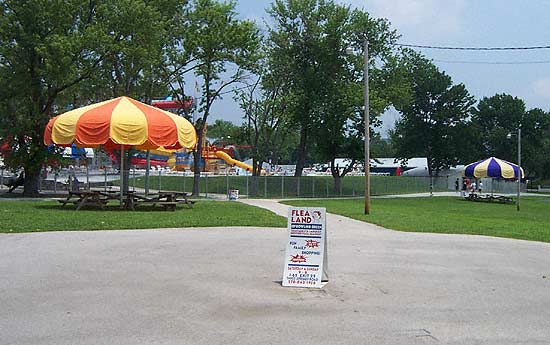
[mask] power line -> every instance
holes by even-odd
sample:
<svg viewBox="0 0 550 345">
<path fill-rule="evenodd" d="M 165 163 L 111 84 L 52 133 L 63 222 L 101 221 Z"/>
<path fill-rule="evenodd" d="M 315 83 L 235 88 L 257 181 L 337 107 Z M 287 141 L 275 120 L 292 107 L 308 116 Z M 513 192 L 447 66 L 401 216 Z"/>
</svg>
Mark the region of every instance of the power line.
<svg viewBox="0 0 550 345">
<path fill-rule="evenodd" d="M 550 64 L 550 60 L 546 61 L 490 61 L 471 61 L 449 60 L 442 60 L 434 59 L 431 61 L 443 63 L 464 64 L 474 64 L 497 65 L 519 65 L 540 64 Z"/>
<path fill-rule="evenodd" d="M 394 43 L 395 46 L 415 48 L 431 49 L 446 50 L 458 50 L 481 51 L 498 51 L 521 50 L 537 50 L 550 49 L 550 45 L 544 46 L 535 46 L 513 47 L 460 47 L 442 46 L 422 45 L 410 44 L 398 43 Z"/>
</svg>

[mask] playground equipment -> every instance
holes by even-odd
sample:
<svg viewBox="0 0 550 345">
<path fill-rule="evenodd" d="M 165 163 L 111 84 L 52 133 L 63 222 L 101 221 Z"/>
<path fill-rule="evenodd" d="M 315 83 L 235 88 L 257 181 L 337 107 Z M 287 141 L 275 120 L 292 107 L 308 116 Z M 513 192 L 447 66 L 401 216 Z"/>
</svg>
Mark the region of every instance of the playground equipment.
<svg viewBox="0 0 550 345">
<path fill-rule="evenodd" d="M 237 166 L 249 172 L 252 172 L 253 167 L 240 161 L 234 159 L 229 155 L 225 152 L 220 150 L 221 151 L 215 151 L 215 155 L 219 158 L 223 160 L 232 166 Z"/>
<path fill-rule="evenodd" d="M 183 109 L 187 114 L 194 105 L 193 98 L 186 98 L 182 101 L 173 100 L 172 97 L 167 97 L 166 99 L 160 100 L 152 100 L 151 105 L 158 108 L 169 111 L 172 110 L 176 110 Z"/>
</svg>

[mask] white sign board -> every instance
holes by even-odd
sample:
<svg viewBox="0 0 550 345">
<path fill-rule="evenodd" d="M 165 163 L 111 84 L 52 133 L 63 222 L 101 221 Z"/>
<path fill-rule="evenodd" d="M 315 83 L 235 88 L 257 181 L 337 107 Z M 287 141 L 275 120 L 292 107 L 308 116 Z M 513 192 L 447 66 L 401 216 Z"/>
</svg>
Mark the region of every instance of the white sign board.
<svg viewBox="0 0 550 345">
<path fill-rule="evenodd" d="M 283 273 L 282 285 L 290 287 L 311 287 L 320 288 L 324 285 L 322 282 L 328 280 L 326 276 L 327 265 L 326 244 L 326 212 L 325 208 L 302 207 L 290 207 L 288 215 L 288 241 L 286 245 L 284 275 Z"/>
</svg>

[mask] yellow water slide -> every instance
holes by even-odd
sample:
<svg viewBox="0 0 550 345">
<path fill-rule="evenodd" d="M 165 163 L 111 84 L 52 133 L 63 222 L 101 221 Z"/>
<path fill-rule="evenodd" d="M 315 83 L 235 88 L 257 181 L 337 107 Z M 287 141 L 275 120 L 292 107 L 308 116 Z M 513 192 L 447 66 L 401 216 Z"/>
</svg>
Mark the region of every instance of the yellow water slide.
<svg viewBox="0 0 550 345">
<path fill-rule="evenodd" d="M 222 151 L 216 151 L 216 156 L 221 159 L 228 163 L 229 165 L 233 166 L 237 166 L 249 172 L 252 172 L 253 167 L 240 161 L 234 159 L 226 153 Z"/>
</svg>

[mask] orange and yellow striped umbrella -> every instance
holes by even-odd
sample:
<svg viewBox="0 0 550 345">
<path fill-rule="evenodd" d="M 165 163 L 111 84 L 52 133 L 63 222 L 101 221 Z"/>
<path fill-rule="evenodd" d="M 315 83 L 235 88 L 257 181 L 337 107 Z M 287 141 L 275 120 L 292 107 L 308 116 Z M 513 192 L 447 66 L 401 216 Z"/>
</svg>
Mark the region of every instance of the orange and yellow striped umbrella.
<svg viewBox="0 0 550 345">
<path fill-rule="evenodd" d="M 61 146 L 69 146 L 74 143 L 80 147 L 95 147 L 102 146 L 108 148 L 120 147 L 121 145 L 134 147 L 143 150 L 161 148 L 172 150 L 184 148 L 190 149 L 195 147 L 197 140 L 195 128 L 188 120 L 171 113 L 140 102 L 127 97 L 120 97 L 114 99 L 90 105 L 70 111 L 52 118 L 46 126 L 44 134 L 44 143 L 48 145 L 55 144 Z"/>
</svg>

